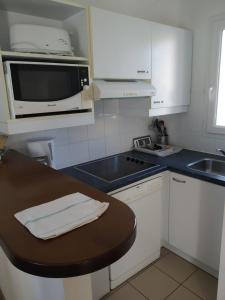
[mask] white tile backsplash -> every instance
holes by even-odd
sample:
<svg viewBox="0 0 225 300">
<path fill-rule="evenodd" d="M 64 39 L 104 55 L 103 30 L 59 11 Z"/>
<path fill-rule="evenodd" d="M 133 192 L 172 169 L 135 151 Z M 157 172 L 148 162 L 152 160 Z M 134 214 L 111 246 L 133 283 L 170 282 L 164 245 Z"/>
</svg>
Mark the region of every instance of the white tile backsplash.
<svg viewBox="0 0 225 300">
<path fill-rule="evenodd" d="M 87 141 L 83 141 L 74 144 L 70 144 L 68 145 L 69 149 L 69 154 L 71 165 L 79 164 L 85 162 L 89 160 L 89 142 Z"/>
<path fill-rule="evenodd" d="M 107 156 L 106 155 L 106 145 L 105 140 L 106 139 L 103 138 L 99 139 L 89 140 L 89 154 L 90 160 L 93 160 Z"/>
<path fill-rule="evenodd" d="M 122 152 L 120 142 L 120 136 L 118 135 L 110 135 L 112 136 L 107 136 L 105 140 L 106 144 L 106 155 L 108 156 L 116 154 Z"/>
<path fill-rule="evenodd" d="M 103 138 L 105 137 L 105 119 L 102 117 L 95 117 L 95 124 L 89 125 L 87 126 L 88 132 L 88 139 L 92 139 Z"/>
<path fill-rule="evenodd" d="M 100 100 L 98 101 L 96 101 L 94 107 L 95 113 L 95 117 L 103 117 L 104 115 L 104 101 Z"/>
<path fill-rule="evenodd" d="M 119 121 L 119 115 L 111 115 L 113 116 L 109 116 L 105 117 L 105 135 L 106 137 L 111 136 L 118 136 L 120 132 Z"/>
<path fill-rule="evenodd" d="M 78 126 L 76 127 L 68 128 L 68 140 L 69 144 L 71 144 L 79 142 L 88 140 L 88 131 L 87 126 Z"/>
<path fill-rule="evenodd" d="M 109 116 L 118 115 L 119 113 L 119 105 L 120 101 L 124 101 L 123 100 L 113 99 L 106 99 L 108 100 L 104 100 L 104 114 L 106 117 Z"/>
<path fill-rule="evenodd" d="M 59 169 L 64 168 L 70 166 L 71 164 L 69 149 L 68 145 L 63 145 L 59 146 L 55 146 L 55 150 L 56 168 Z"/>
<path fill-rule="evenodd" d="M 142 117 L 148 117 L 149 115 L 150 102 L 150 98 L 137 98 L 139 99 L 133 98 L 129 98 L 131 99 L 124 99 L 124 100 L 119 102 L 119 108 L 120 114 L 127 116 Z"/>
<path fill-rule="evenodd" d="M 129 151 L 131 148 L 133 144 L 133 138 L 137 136 L 132 135 L 132 133 L 124 133 L 120 135 L 120 146 L 121 150 L 125 152 L 125 151 Z"/>
<path fill-rule="evenodd" d="M 82 126 L 62 129 L 51 130 L 25 134 L 9 136 L 8 147 L 16 149 L 22 152 L 26 153 L 26 141 L 35 138 L 54 138 L 55 144 L 56 167 L 58 169 L 96 159 L 130 150 L 132 145 L 132 138 L 150 133 L 148 126 L 150 119 L 143 115 L 139 116 L 140 112 L 141 111 L 146 109 L 146 101 L 138 99 L 136 105 L 134 99 L 131 99 L 131 105 L 127 99 L 125 100 L 103 100 L 95 102 L 95 124 L 86 126 Z M 138 116 L 133 116 L 136 107 Z M 126 102 L 122 104 L 123 110 L 121 111 L 120 106 L 123 101 Z M 121 112 L 127 110 L 126 116 Z M 129 110 L 131 110 L 131 115 L 129 115 Z"/>
<path fill-rule="evenodd" d="M 29 134 L 31 139 L 36 138 L 53 138 L 56 146 L 67 145 L 68 141 L 68 129 L 66 128 L 60 128 L 62 129 L 48 130 L 39 132 L 31 133 Z"/>
</svg>

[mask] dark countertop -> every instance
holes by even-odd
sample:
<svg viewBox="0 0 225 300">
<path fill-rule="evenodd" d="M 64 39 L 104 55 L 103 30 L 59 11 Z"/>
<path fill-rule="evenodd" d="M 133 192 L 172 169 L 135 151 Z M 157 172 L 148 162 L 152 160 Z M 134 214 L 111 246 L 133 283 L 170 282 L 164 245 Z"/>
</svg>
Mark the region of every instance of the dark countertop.
<svg viewBox="0 0 225 300">
<path fill-rule="evenodd" d="M 15 151 L 9 151 L 3 161 L 0 161 L 0 189 L 1 193 L 0 202 L 0 245 L 9 259 L 18 269 L 31 274 L 44 277 L 53 277 L 57 278 L 77 276 L 93 272 L 111 264 L 123 256 L 130 248 L 135 240 L 136 230 L 136 223 L 134 214 L 130 208 L 121 202 L 96 189 L 77 180 L 36 162 Z M 14 216 L 15 213 L 25 209 L 51 201 L 68 194 L 74 193 L 79 192 L 97 200 L 110 203 L 108 210 L 97 220 L 54 239 L 44 241 L 36 238 L 22 225 L 18 222 Z"/>
<path fill-rule="evenodd" d="M 76 178 L 98 189 L 107 193 L 122 187 L 151 176 L 162 172 L 167 170 L 171 171 L 195 178 L 213 183 L 218 185 L 225 186 L 225 177 L 217 175 L 212 175 L 190 169 L 186 166 L 193 162 L 206 158 L 212 158 L 225 161 L 225 157 L 220 156 L 206 153 L 188 150 L 182 150 L 181 152 L 163 158 L 152 155 L 134 151 L 125 152 L 124 155 L 126 155 L 144 160 L 154 164 L 158 164 L 158 166 L 151 170 L 146 171 L 140 174 L 130 176 L 111 183 L 106 182 L 102 180 L 91 175 L 89 175 L 71 167 L 60 170 L 64 173 L 68 175 Z"/>
</svg>

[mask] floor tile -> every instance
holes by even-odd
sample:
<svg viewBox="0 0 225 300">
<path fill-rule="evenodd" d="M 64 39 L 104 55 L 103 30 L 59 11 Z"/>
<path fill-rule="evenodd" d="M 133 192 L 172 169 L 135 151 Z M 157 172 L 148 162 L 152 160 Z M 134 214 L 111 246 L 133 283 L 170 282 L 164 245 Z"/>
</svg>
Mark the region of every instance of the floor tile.
<svg viewBox="0 0 225 300">
<path fill-rule="evenodd" d="M 108 297 L 104 298 L 106 300 L 145 300 L 147 299 L 143 296 L 135 289 L 130 285 L 128 284 L 126 284 L 115 292 L 110 294 Z"/>
<path fill-rule="evenodd" d="M 217 290 L 217 279 L 205 272 L 200 270 L 199 270 L 193 274 L 187 281 L 185 281 L 183 285 L 205 300 L 216 300 Z"/>
<path fill-rule="evenodd" d="M 172 253 L 170 253 L 156 262 L 155 265 L 159 269 L 167 274 L 177 281 L 181 283 L 187 279 L 191 274 L 197 270 L 197 267 L 196 267 L 190 263 L 176 255 Z"/>
<path fill-rule="evenodd" d="M 160 252 L 160 256 L 161 258 L 165 256 L 171 252 L 166 248 L 165 247 L 161 247 Z"/>
<path fill-rule="evenodd" d="M 170 294 L 177 288 L 179 284 L 161 272 L 155 267 L 151 266 L 142 273 L 132 280 L 131 281 L 130 283 L 149 299 L 156 300 L 161 300 L 168 296 Z"/>
<path fill-rule="evenodd" d="M 167 298 L 165 299 L 170 300 L 198 300 L 202 299 L 200 298 L 185 288 L 181 286 L 182 287 L 180 287 L 176 290 Z"/>
</svg>

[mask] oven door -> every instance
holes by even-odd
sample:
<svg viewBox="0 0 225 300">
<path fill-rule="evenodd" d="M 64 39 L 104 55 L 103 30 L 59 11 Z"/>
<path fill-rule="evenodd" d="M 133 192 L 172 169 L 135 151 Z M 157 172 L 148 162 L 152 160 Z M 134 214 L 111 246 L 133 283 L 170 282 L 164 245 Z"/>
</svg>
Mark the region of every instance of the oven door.
<svg viewBox="0 0 225 300">
<path fill-rule="evenodd" d="M 82 91 L 82 87 L 79 72 L 79 66 L 71 64 L 43 63 L 33 62 L 9 61 L 5 62 L 6 68 L 6 77 L 9 94 L 9 99 L 12 118 L 35 115 L 78 110 L 82 108 L 82 104 L 80 92 Z"/>
</svg>

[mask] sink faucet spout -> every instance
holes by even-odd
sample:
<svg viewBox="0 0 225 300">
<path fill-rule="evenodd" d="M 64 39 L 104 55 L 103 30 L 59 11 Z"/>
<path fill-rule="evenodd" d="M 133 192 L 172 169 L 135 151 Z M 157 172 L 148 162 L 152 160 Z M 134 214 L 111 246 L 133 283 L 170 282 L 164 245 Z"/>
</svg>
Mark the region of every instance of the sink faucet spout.
<svg viewBox="0 0 225 300">
<path fill-rule="evenodd" d="M 225 150 L 219 149 L 216 150 L 221 153 L 221 154 L 225 156 Z"/>
</svg>

